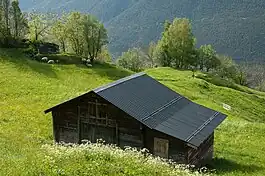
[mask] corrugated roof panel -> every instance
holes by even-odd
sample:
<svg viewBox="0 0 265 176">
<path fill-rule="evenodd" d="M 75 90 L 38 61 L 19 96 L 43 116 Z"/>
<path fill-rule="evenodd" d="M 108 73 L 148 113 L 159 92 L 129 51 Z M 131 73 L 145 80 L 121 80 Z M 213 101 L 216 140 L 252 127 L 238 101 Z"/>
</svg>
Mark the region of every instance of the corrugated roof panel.
<svg viewBox="0 0 265 176">
<path fill-rule="evenodd" d="M 151 113 L 155 111 L 165 104 L 169 102 L 173 99 L 180 96 L 172 91 L 168 91 L 166 87 L 160 84 L 155 83 L 152 78 L 145 75 L 142 76 L 135 78 L 129 81 L 124 82 L 117 85 L 101 91 L 97 93 L 102 97 L 118 107 L 130 115 L 137 118 L 138 120 L 147 117 Z M 165 92 L 166 89 L 166 94 Z"/>
<path fill-rule="evenodd" d="M 214 130 L 215 128 L 222 120 L 211 119 L 216 112 L 216 111 L 210 109 L 192 102 L 179 94 L 168 88 L 152 78 L 144 74 L 140 74 L 117 84 L 112 84 L 112 86 L 107 86 L 100 89 L 96 93 L 136 119 L 151 128 L 175 137 L 190 143 L 196 146 L 198 146 L 200 142 L 205 140 Z"/>
</svg>

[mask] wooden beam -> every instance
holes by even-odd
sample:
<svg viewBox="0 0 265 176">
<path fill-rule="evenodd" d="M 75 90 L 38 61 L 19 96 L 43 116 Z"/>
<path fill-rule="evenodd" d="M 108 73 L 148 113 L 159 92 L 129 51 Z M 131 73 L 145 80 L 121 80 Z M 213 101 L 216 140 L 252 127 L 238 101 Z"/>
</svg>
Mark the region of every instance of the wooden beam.
<svg viewBox="0 0 265 176">
<path fill-rule="evenodd" d="M 80 113 L 80 108 L 78 105 L 78 117 L 77 121 L 78 119 L 77 124 L 78 138 L 78 143 L 81 143 L 81 120 L 80 115 L 81 111 Z"/>
<path fill-rule="evenodd" d="M 118 129 L 119 131 L 118 127 L 118 123 L 116 121 L 116 144 L 119 145 L 119 132 Z"/>
<path fill-rule="evenodd" d="M 107 104 L 105 103 L 99 103 L 97 99 L 96 101 L 98 102 L 88 102 L 86 103 L 94 105 L 97 104 L 98 105 L 107 106 Z"/>
<path fill-rule="evenodd" d="M 95 140 L 95 130 L 96 126 L 91 126 L 92 132 L 92 138 L 91 142 L 98 142 L 96 141 Z"/>
<path fill-rule="evenodd" d="M 96 117 L 99 118 L 98 105 L 98 100 L 96 98 Z"/>
<path fill-rule="evenodd" d="M 56 113 L 53 111 L 52 112 L 52 117 L 53 129 L 53 133 L 54 141 L 57 142 L 57 134 L 56 136 L 57 132 L 56 130 L 57 130 L 56 126 L 57 124 L 55 122 Z"/>
</svg>

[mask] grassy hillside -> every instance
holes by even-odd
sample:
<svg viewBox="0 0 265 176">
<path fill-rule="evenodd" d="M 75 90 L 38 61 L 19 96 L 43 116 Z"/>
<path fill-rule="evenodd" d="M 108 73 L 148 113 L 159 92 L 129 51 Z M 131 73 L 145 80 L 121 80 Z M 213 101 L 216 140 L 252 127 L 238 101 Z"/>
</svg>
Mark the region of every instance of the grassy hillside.
<svg viewBox="0 0 265 176">
<path fill-rule="evenodd" d="M 131 74 L 126 71 L 107 65 L 96 65 L 92 70 L 80 65 L 48 65 L 25 59 L 18 53 L 10 50 L 0 53 L 0 153 L 0 175 L 76 175 L 85 171 L 91 175 L 187 175 L 184 171 L 174 170 L 166 165 L 151 159 L 144 164 L 142 156 L 132 151 L 125 153 L 119 150 L 106 147 L 90 146 L 85 146 L 72 150 L 61 147 L 51 146 L 53 137 L 52 130 L 51 115 L 44 115 L 43 110 L 69 98 L 74 97 L 93 88 Z M 178 71 L 168 68 L 157 68 L 145 71 L 151 76 L 159 80 L 164 84 L 184 95 L 196 102 L 223 112 L 229 115 L 228 119 L 217 129 L 215 136 L 215 158 L 212 164 L 217 170 L 217 175 L 238 176 L 247 176 L 254 175 L 263 176 L 265 172 L 265 138 L 264 134 L 265 128 L 265 111 L 264 107 L 265 99 L 265 94 L 248 89 L 248 93 L 224 87 L 219 87 L 196 78 L 191 77 L 192 73 L 188 71 Z M 228 112 L 222 108 L 222 103 L 226 103 L 232 106 L 232 110 Z"/>
<path fill-rule="evenodd" d="M 242 1 L 238 0 L 230 1 L 196 0 L 165 0 L 161 1 L 155 0 L 76 0 L 63 0 L 57 1 L 49 0 L 45 1 L 35 0 L 19 0 L 23 10 L 30 10 L 34 8 L 40 11 L 55 11 L 59 12 L 64 11 L 78 10 L 84 12 L 88 12 L 98 17 L 101 21 L 105 23 L 108 29 L 110 38 L 110 48 L 113 53 L 124 51 L 131 47 L 147 45 L 152 40 L 156 40 L 159 38 L 163 28 L 163 22 L 167 19 L 171 20 L 176 17 L 186 17 L 192 20 L 193 28 L 194 33 L 198 40 L 198 45 L 207 44 L 213 44 L 216 49 L 219 53 L 227 54 L 237 58 L 251 59 L 255 58 L 264 58 L 264 50 L 265 44 L 262 40 L 264 37 L 265 20 L 264 9 L 265 0 L 250 0 Z"/>
</svg>

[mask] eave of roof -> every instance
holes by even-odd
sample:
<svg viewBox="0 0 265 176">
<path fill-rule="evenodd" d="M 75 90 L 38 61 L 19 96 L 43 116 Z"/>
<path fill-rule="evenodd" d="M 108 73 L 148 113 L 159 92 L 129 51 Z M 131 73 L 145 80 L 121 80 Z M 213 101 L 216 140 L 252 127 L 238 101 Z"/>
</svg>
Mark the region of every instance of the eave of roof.
<svg viewBox="0 0 265 176">
<path fill-rule="evenodd" d="M 92 92 L 98 93 L 102 91 L 112 87 L 115 86 L 116 86 L 125 82 L 136 78 L 147 74 L 143 72 L 139 72 L 141 73 L 137 73 L 124 78 L 118 80 L 105 85 L 94 89 L 78 96 L 74 98 L 67 100 L 52 107 L 44 111 L 45 115 L 46 114 L 57 108 L 62 105 L 79 98 Z"/>
</svg>

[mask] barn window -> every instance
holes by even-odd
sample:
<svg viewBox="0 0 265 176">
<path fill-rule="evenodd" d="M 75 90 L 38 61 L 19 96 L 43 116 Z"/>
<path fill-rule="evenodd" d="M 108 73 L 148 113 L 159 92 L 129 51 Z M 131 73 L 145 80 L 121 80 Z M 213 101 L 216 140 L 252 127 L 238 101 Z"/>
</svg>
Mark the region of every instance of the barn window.
<svg viewBox="0 0 265 176">
<path fill-rule="evenodd" d="M 154 138 L 154 154 L 156 155 L 164 158 L 168 158 L 168 154 L 169 142 L 168 140 L 158 138 Z"/>
</svg>

